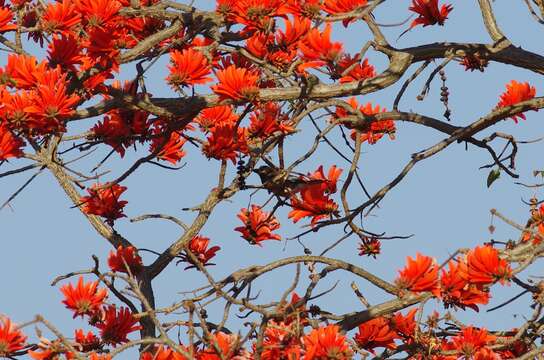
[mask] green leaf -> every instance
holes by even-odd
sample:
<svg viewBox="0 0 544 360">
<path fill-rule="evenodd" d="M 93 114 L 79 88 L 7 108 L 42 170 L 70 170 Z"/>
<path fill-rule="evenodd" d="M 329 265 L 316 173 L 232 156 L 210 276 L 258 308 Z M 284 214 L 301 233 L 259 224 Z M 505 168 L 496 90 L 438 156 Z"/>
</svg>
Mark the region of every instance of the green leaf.
<svg viewBox="0 0 544 360">
<path fill-rule="evenodd" d="M 489 188 L 500 176 L 500 169 L 497 168 L 492 170 L 491 171 L 488 175 L 487 180 L 487 187 Z"/>
</svg>

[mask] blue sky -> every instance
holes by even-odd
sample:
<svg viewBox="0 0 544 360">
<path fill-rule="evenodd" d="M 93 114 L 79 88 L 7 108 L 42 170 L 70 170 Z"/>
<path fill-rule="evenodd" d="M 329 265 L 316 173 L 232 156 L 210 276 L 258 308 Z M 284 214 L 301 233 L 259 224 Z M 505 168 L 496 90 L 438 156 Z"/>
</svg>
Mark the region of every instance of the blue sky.
<svg viewBox="0 0 544 360">
<path fill-rule="evenodd" d="M 355 263 L 391 281 L 405 264 L 405 257 L 419 252 L 436 257 L 440 263 L 459 247 L 473 247 L 493 238 L 497 240 L 517 239 L 519 233 L 499 221 L 495 221 L 496 231 L 492 236 L 487 230 L 490 223 L 490 209 L 495 208 L 519 223 L 525 223 L 530 210 L 521 200 L 528 200 L 534 195 L 542 197 L 540 192 L 519 186 L 504 174 L 490 189 L 485 188 L 488 170 L 477 169 L 492 160 L 482 149 L 455 143 L 443 152 L 417 165 L 401 184 L 391 191 L 376 210 L 364 220 L 367 230 L 395 235 L 415 234 L 408 240 L 384 241 L 379 259 L 357 257 L 356 237 L 346 240 L 328 255 Z M 91 254 L 97 254 L 104 266 L 110 247 L 93 230 L 69 201 L 51 175 L 44 171 L 11 205 L 0 212 L 0 225 L 3 230 L 0 271 L 3 275 L 0 311 L 19 323 L 29 320 L 36 314 L 43 314 L 68 335 L 85 323 L 71 319 L 71 313 L 64 308 L 60 291 L 48 285 L 57 275 L 92 267 Z M 216 181 L 219 162 L 205 159 L 197 148 L 187 146 L 186 167 L 175 172 L 146 164 L 122 184 L 128 187 L 123 197 L 130 202 L 124 210 L 129 218 L 148 213 L 168 213 L 189 222 L 193 215 L 180 209 L 196 205 L 202 201 Z M 453 125 L 466 124 L 491 111 L 509 80 L 528 81 L 537 88 L 537 95 L 544 95 L 544 84 L 536 74 L 491 62 L 485 73 L 465 72 L 462 66 L 453 62 L 446 68 Z M 282 257 L 302 254 L 302 248 L 295 242 L 265 242 L 263 248 L 248 245 L 233 229 L 240 224 L 235 214 L 249 203 L 248 194 L 243 193 L 218 207 L 201 233 L 223 248 L 215 258 L 217 265 L 208 269 L 218 279 L 241 267 L 265 263 Z M 364 145 L 359 168 L 366 186 L 372 193 L 391 180 L 410 159 L 410 154 L 429 147 L 443 138 L 441 133 L 412 124 L 398 123 L 397 140 L 384 139 L 374 146 Z M 400 48 L 439 41 L 489 42 L 476 2 L 451 0 L 454 9 L 444 27 L 417 28 L 395 41 L 407 25 L 383 29 L 392 45 Z M 544 45 L 538 36 L 541 26 L 534 21 L 522 2 L 501 1 L 493 3 L 498 23 L 514 44 L 542 54 Z M 180 235 L 180 229 L 172 223 L 154 220 L 131 224 L 126 218 L 116 224 L 117 230 L 137 246 L 161 251 Z M 326 277 L 317 293 L 339 281 L 335 292 L 318 300 L 321 307 L 340 313 L 361 309 L 349 286 L 354 279 L 373 304 L 385 299 L 382 293 L 343 273 Z M 157 306 L 166 306 L 181 298 L 178 293 L 206 284 L 204 277 L 195 270 L 183 271 L 183 267 L 172 264 L 155 280 Z M 513 327 L 529 314 L 526 296 L 499 312 L 458 313 L 459 318 L 471 323 L 492 328 Z M 436 65 L 432 63 L 419 79 L 412 84 L 401 102 L 400 110 L 411 110 L 439 118 L 444 111 L 439 99 L 439 81 L 433 81 L 430 95 L 422 103 L 415 100 L 429 74 Z M 512 134 L 519 140 L 529 140 L 543 136 L 540 112 L 528 112 L 526 121 L 516 124 L 511 120 L 502 121 L 485 134 L 500 131 Z M 521 182 L 534 183 L 533 170 L 542 168 L 543 142 L 521 146 L 516 160 Z M 261 291 L 262 302 L 277 299 L 293 278 L 294 266 L 262 278 L 253 289 Z M 335 28 L 333 39 L 345 42 L 348 51 L 355 52 L 370 38 L 364 23 L 355 23 L 347 30 Z M 379 23 L 396 23 L 407 18 L 409 0 L 386 1 L 375 14 Z M 147 77 L 148 88 L 156 97 L 176 96 L 165 84 L 167 59 L 160 59 Z M 347 169 L 347 163 L 325 146 L 298 171 L 312 172 L 322 163 L 326 168 L 334 164 Z M 316 133 L 310 123 L 301 125 L 304 131 L 286 141 L 287 152 L 293 157 L 309 148 Z M 317 254 L 341 236 L 341 228 L 332 228 L 304 238 L 303 243 Z M 390 109 L 403 81 L 379 93 L 359 98 L 360 102 L 372 101 Z M 147 151 L 147 147 L 139 147 L 137 153 L 130 149 L 124 159 L 114 159 L 104 167 L 112 172 L 111 179 L 130 166 L 130 162 Z M 1 178 L 0 200 L 5 200 L 31 173 Z M 287 219 L 288 209 L 281 209 L 278 216 L 282 226 L 281 234 L 285 239 L 302 230 Z M 495 289 L 489 307 L 499 304 L 518 291 L 514 286 Z M 369 52 L 370 61 L 381 71 L 385 66 L 383 55 Z M 352 190 L 349 200 L 353 205 L 366 199 L 362 192 Z M 70 129 L 74 133 L 92 126 L 93 120 L 87 120 Z M 19 166 L 25 161 L 13 161 L 1 167 L 3 172 Z M 195 7 L 213 8 L 214 3 L 196 0 Z M 338 131 L 330 137 L 345 151 Z M 526 275 L 538 275 L 542 269 L 537 263 Z M 94 159 L 99 159 L 110 150 L 103 146 Z M 88 162 L 81 162 L 79 168 L 89 171 L 93 165 Z M 241 324 L 234 316 L 229 323 L 236 330 Z M 258 193 L 253 203 L 261 203 L 267 197 Z M 147 264 L 155 258 L 152 254 L 142 254 Z M 129 68 L 120 78 L 130 78 L 134 72 Z M 437 303 L 430 302 L 425 309 L 440 309 Z M 6 64 L 6 53 L 0 53 L 0 65 Z M 219 320 L 212 310 L 210 321 Z M 258 178 L 252 177 L 248 183 L 256 183 Z"/>
</svg>

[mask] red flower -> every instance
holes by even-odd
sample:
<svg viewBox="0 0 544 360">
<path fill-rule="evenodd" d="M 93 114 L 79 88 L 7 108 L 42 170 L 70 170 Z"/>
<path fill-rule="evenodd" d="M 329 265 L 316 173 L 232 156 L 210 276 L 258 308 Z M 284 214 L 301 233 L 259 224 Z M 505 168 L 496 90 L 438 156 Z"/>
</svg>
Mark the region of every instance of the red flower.
<svg viewBox="0 0 544 360">
<path fill-rule="evenodd" d="M 10 24 L 10 23 L 13 19 L 13 14 L 11 10 L 7 7 L 0 7 L 0 33 L 3 33 L 9 31 L 16 30 L 18 25 L 14 24 Z"/>
<path fill-rule="evenodd" d="M 15 324 L 11 323 L 10 319 L 6 317 L 0 317 L 0 357 L 8 357 L 19 350 L 24 348 L 27 337 L 19 330 Z"/>
<path fill-rule="evenodd" d="M 256 111 L 251 114 L 250 119 L 251 122 L 248 130 L 250 138 L 258 138 L 263 140 L 268 138 L 278 131 L 285 135 L 289 134 L 296 131 L 288 121 L 288 117 L 282 113 L 279 105 L 273 102 L 267 102 L 259 107 Z"/>
<path fill-rule="evenodd" d="M 441 291 L 442 299 L 446 308 L 450 306 L 455 306 L 464 309 L 467 307 L 479 312 L 478 304 L 487 304 L 489 300 L 489 293 L 483 289 L 481 285 L 476 285 L 468 283 L 468 269 L 466 263 L 451 260 L 448 265 L 449 269 L 447 270 L 443 269 L 441 275 Z"/>
<path fill-rule="evenodd" d="M 354 339 L 358 346 L 373 353 L 374 353 L 374 348 L 383 347 L 390 349 L 395 349 L 396 345 L 394 339 L 398 338 L 397 333 L 391 328 L 388 320 L 383 317 L 379 317 L 363 323 L 358 328 L 358 332 L 355 336 Z"/>
<path fill-rule="evenodd" d="M 5 123 L 0 123 L 0 161 L 3 161 L 13 157 L 17 158 L 23 155 L 21 148 L 25 145 L 23 140 L 17 137 L 10 131 Z"/>
<path fill-rule="evenodd" d="M 340 83 L 343 83 L 357 81 L 361 81 L 366 79 L 375 77 L 376 75 L 374 66 L 368 63 L 368 59 L 364 59 L 362 63 L 360 61 L 359 55 L 352 58 L 350 55 L 345 55 L 338 61 L 338 75 L 340 75 L 349 68 L 351 70 L 339 79 Z"/>
<path fill-rule="evenodd" d="M 167 161 L 173 164 L 175 164 L 181 160 L 186 154 L 184 150 L 182 150 L 183 145 L 185 144 L 187 140 L 181 136 L 180 132 L 174 131 L 170 133 L 169 140 L 165 142 L 165 139 L 162 137 L 154 137 L 152 140 L 149 151 L 153 153 L 160 148 L 157 154 L 157 158 L 161 160 Z"/>
<path fill-rule="evenodd" d="M 263 349 L 261 355 L 261 360 L 275 360 L 280 359 L 299 360 L 302 352 L 297 335 L 296 324 L 286 324 L 283 322 L 278 323 L 273 320 L 271 320 L 266 328 L 263 343 Z M 254 345 L 254 352 L 255 350 L 255 344 Z"/>
<path fill-rule="evenodd" d="M 277 234 L 273 234 L 272 232 L 280 228 L 280 224 L 276 218 L 269 213 L 265 212 L 257 205 L 251 205 L 251 211 L 245 208 L 241 209 L 237 216 L 245 225 L 234 229 L 242 234 L 242 237 L 248 241 L 251 244 L 262 246 L 260 242 L 267 240 L 280 240 L 281 236 Z"/>
<path fill-rule="evenodd" d="M 119 246 L 116 251 L 110 251 L 108 258 L 108 265 L 112 271 L 117 272 L 122 272 L 128 274 L 127 265 L 131 272 L 133 276 L 134 275 L 138 274 L 143 268 L 142 258 L 137 254 L 137 250 L 131 246 L 125 247 Z"/>
<path fill-rule="evenodd" d="M 100 216 L 105 218 L 107 223 L 112 227 L 115 220 L 127 216 L 122 213 L 124 206 L 129 202 L 125 201 L 119 201 L 119 197 L 127 188 L 118 184 L 108 185 L 109 184 L 96 184 L 86 190 L 90 195 L 79 198 L 82 205 L 82 211 L 87 214 Z"/>
<path fill-rule="evenodd" d="M 82 48 L 80 46 L 77 38 L 70 34 L 69 36 L 63 35 L 61 37 L 54 35 L 52 40 L 49 44 L 48 49 L 48 58 L 50 66 L 55 67 L 58 65 L 64 70 L 77 71 L 75 65 L 81 64 L 83 60 L 83 55 L 81 55 Z"/>
<path fill-rule="evenodd" d="M 101 342 L 99 338 L 95 336 L 93 332 L 89 331 L 85 336 L 84 329 L 76 329 L 75 332 L 75 340 L 78 350 L 85 352 L 96 350 L 101 348 Z"/>
<path fill-rule="evenodd" d="M 487 345 L 493 343 L 496 339 L 496 337 L 488 334 L 485 328 L 478 329 L 473 327 L 466 327 L 455 337 L 451 340 L 455 349 L 459 351 L 468 359 L 472 358 L 475 353 Z"/>
<path fill-rule="evenodd" d="M 160 345 L 161 346 L 156 346 L 152 353 L 146 351 L 141 355 L 140 360 L 187 360 L 187 358 L 181 354 L 167 347 Z M 185 349 L 187 353 L 190 353 L 189 349 Z M 183 346 L 180 347 L 184 348 Z"/>
<path fill-rule="evenodd" d="M 74 3 L 70 0 L 66 0 L 59 2 L 53 2 L 47 3 L 47 6 L 40 18 L 40 27 L 49 33 L 58 32 L 66 34 L 70 33 L 75 26 L 81 24 L 81 14 L 77 12 Z"/>
<path fill-rule="evenodd" d="M 338 206 L 328 195 L 324 194 L 323 190 L 319 185 L 315 186 L 310 185 L 303 188 L 300 192 L 300 198 L 295 195 L 292 196 L 290 206 L 294 209 L 288 213 L 288 218 L 292 219 L 294 223 L 305 217 L 312 217 L 311 224 L 313 225 L 321 219 L 337 213 Z"/>
<path fill-rule="evenodd" d="M 36 87 L 36 91 L 31 93 L 31 104 L 23 110 L 32 116 L 28 127 L 35 133 L 42 135 L 46 135 L 51 133 L 64 132 L 65 128 L 64 120 L 74 113 L 74 109 L 77 105 L 80 99 L 76 94 L 67 94 L 68 88 L 66 81 L 66 74 L 61 74 L 60 68 L 56 68 L 55 70 L 47 71 L 39 75 Z"/>
<path fill-rule="evenodd" d="M 235 135 L 235 124 L 221 124 L 212 128 L 206 142 L 203 147 L 203 151 L 208 158 L 214 158 L 220 160 L 231 160 L 234 164 L 237 156 L 237 152 L 247 153 L 247 129 L 240 127 Z"/>
<path fill-rule="evenodd" d="M 91 353 L 89 357 L 89 360 L 111 360 L 112 358 L 110 354 L 106 353 L 101 354 L 95 353 Z"/>
<path fill-rule="evenodd" d="M 237 350 L 237 346 L 239 345 L 239 341 L 238 336 L 234 335 L 228 335 L 222 332 L 216 332 L 210 340 L 210 342 L 215 344 L 217 346 L 209 346 L 201 351 L 199 354 L 198 360 L 220 360 L 224 359 L 227 360 L 242 359 L 241 354 L 242 356 L 245 352 L 243 349 Z M 219 350 L 222 356 L 218 355 L 218 350 Z"/>
<path fill-rule="evenodd" d="M 480 284 L 484 285 L 493 283 L 499 280 L 502 285 L 512 277 L 512 269 L 506 260 L 499 258 L 499 254 L 497 250 L 491 246 L 483 246 L 481 247 L 477 247 L 469 252 L 467 255 L 468 275 L 468 281 L 473 284 Z"/>
<path fill-rule="evenodd" d="M 419 16 L 414 20 L 413 20 L 410 26 L 410 29 L 418 25 L 427 26 L 437 24 L 442 26 L 447 18 L 453 7 L 452 5 L 447 5 L 443 4 L 439 10 L 438 0 L 413 0 L 409 10 L 414 12 Z"/>
<path fill-rule="evenodd" d="M 504 107 L 511 106 L 524 101 L 529 100 L 535 97 L 536 93 L 536 89 L 527 82 L 519 83 L 513 79 L 509 84 L 506 85 L 507 90 L 502 94 L 501 94 L 499 103 L 497 105 L 498 108 Z M 525 115 L 522 113 L 518 113 L 511 116 L 511 117 L 516 123 L 518 122 L 517 118 L 526 119 Z"/>
<path fill-rule="evenodd" d="M 30 89 L 34 87 L 37 81 L 37 76 L 44 73 L 46 71 L 47 65 L 44 61 L 38 63 L 35 57 L 31 56 L 12 54 L 8 54 L 7 64 L 5 69 L 5 73 L 9 79 L 7 83 L 9 85 L 13 85 L 19 89 Z"/>
<path fill-rule="evenodd" d="M 247 33 L 251 31 L 258 30 L 264 31 L 272 26 L 274 17 L 285 15 L 287 10 L 284 6 L 286 0 L 239 0 L 232 3 L 230 7 L 230 13 L 228 17 L 230 21 L 245 25 L 243 33 Z"/>
<path fill-rule="evenodd" d="M 330 194 L 337 192 L 337 182 L 343 170 L 336 167 L 336 165 L 331 166 L 328 171 L 327 176 L 325 176 L 324 172 L 322 164 L 314 173 L 308 175 L 308 179 L 311 184 L 313 179 L 320 182 L 319 185 L 323 192 Z M 311 186 L 316 186 L 314 185 L 308 185 Z"/>
<path fill-rule="evenodd" d="M 75 2 L 77 9 L 81 14 L 85 24 L 91 27 L 99 27 L 103 28 L 109 25 L 116 25 L 118 18 L 118 13 L 122 6 L 121 3 L 115 0 L 75 0 Z"/>
<path fill-rule="evenodd" d="M 391 119 L 384 119 L 386 120 L 374 121 L 370 124 L 366 124 L 363 126 L 358 126 L 358 128 L 361 133 L 361 143 L 366 141 L 370 144 L 374 144 L 383 137 L 384 134 L 388 134 L 391 140 L 395 138 L 396 127 L 394 121 Z M 370 102 L 361 107 L 355 98 L 351 98 L 346 102 L 355 110 L 359 110 L 364 115 L 372 116 L 380 113 L 381 112 L 386 112 L 386 108 L 381 108 L 377 104 L 374 108 Z M 337 107 L 334 117 L 335 118 L 341 119 L 350 115 L 343 107 Z M 344 122 L 343 125 L 350 129 L 356 126 L 350 122 Z M 351 137 L 354 141 L 356 137 L 356 131 L 352 130 Z"/>
<path fill-rule="evenodd" d="M 129 309 L 125 307 L 121 307 L 118 313 L 115 305 L 109 305 L 105 310 L 103 320 L 95 325 L 100 331 L 100 335 L 104 343 L 114 345 L 128 342 L 127 335 L 130 333 L 141 329 L 141 326 L 137 325 L 138 321 L 132 314 Z"/>
<path fill-rule="evenodd" d="M 370 238 L 372 239 L 367 239 L 367 241 L 362 241 L 359 245 L 359 256 L 367 255 L 376 258 L 376 256 L 380 254 L 381 250 L 381 245 L 380 241 L 376 238 Z"/>
<path fill-rule="evenodd" d="M 407 266 L 403 269 L 399 271 L 399 276 L 395 281 L 398 288 L 402 290 L 408 290 L 414 292 L 423 292 L 427 291 L 431 292 L 436 296 L 440 296 L 440 288 L 438 278 L 438 267 L 432 258 L 417 253 L 415 260 L 410 257 L 407 257 Z"/>
<path fill-rule="evenodd" d="M 228 105 L 221 106 L 217 106 L 209 108 L 203 109 L 195 119 L 194 121 L 198 124 L 203 131 L 207 132 L 212 128 L 216 126 L 225 125 L 231 125 L 236 123 L 238 117 L 233 111 L 232 106 Z"/>
<path fill-rule="evenodd" d="M 480 72 L 484 72 L 485 66 L 486 68 L 488 64 L 488 60 L 477 53 L 469 53 L 465 55 L 460 63 L 465 67 L 465 71 L 471 70 L 469 71 L 479 70 Z"/>
<path fill-rule="evenodd" d="M 418 329 L 418 325 L 415 319 L 415 316 L 417 312 L 417 309 L 412 309 L 405 315 L 399 312 L 395 314 L 391 320 L 391 324 L 392 328 L 394 328 L 398 335 L 405 339 L 405 341 L 410 342 L 416 334 L 416 329 Z"/>
<path fill-rule="evenodd" d="M 189 250 L 195 255 L 202 266 L 215 265 L 208 262 L 216 255 L 216 253 L 221 249 L 219 246 L 215 246 L 208 248 L 210 241 L 209 237 L 200 236 L 196 236 L 191 239 L 188 245 Z M 193 268 L 197 265 L 192 261 L 190 257 L 181 254 L 182 260 L 183 261 L 193 265 L 188 265 L 185 269 Z"/>
<path fill-rule="evenodd" d="M 299 42 L 299 48 L 306 62 L 299 66 L 298 70 L 302 72 L 307 68 L 320 67 L 327 64 L 331 65 L 333 63 L 341 56 L 343 47 L 341 42 L 331 42 L 330 37 L 332 28 L 330 23 L 327 23 L 323 32 L 321 32 L 316 28 L 311 29 L 305 38 Z"/>
<path fill-rule="evenodd" d="M 353 12 L 362 9 L 368 5 L 368 0 L 325 0 L 323 4 L 323 10 L 332 15 L 340 14 L 344 13 Z M 353 18 L 349 18 L 342 21 L 344 26 L 347 27 L 349 23 L 353 21 Z"/>
<path fill-rule="evenodd" d="M 189 48 L 190 49 L 185 49 L 181 52 L 175 50 L 170 53 L 170 59 L 171 63 L 168 67 L 170 71 L 170 75 L 166 78 L 167 82 L 175 88 L 179 86 L 183 87 L 206 83 L 212 80 L 212 78 L 206 76 L 211 73 L 211 69 L 205 56 L 199 51 Z"/>
<path fill-rule="evenodd" d="M 217 71 L 216 75 L 219 81 L 217 85 L 212 86 L 212 90 L 219 96 L 221 100 L 226 99 L 230 99 L 236 102 L 241 101 L 253 100 L 258 94 L 258 88 L 257 83 L 259 79 L 259 74 L 244 68 L 239 68 L 234 65 L 230 65 L 226 69 Z"/>
<path fill-rule="evenodd" d="M 148 134 L 149 121 L 148 123 L 149 113 L 141 110 L 136 111 L 124 109 L 116 109 L 109 112 L 104 118 L 103 122 L 98 122 L 91 130 L 95 138 L 102 140 L 113 148 L 124 158 L 125 149 L 134 144 L 134 137 Z"/>
<path fill-rule="evenodd" d="M 352 359 L 353 353 L 345 336 L 340 333 L 340 328 L 336 325 L 331 324 L 324 327 L 320 327 L 313 330 L 302 338 L 302 343 L 304 344 L 305 352 L 304 360 L 315 360 L 330 359 L 345 360 Z"/>
<path fill-rule="evenodd" d="M 98 281 L 86 283 L 84 283 L 83 276 L 80 276 L 76 287 L 73 287 L 71 283 L 65 285 L 60 288 L 61 292 L 64 294 L 65 298 L 62 302 L 66 307 L 74 312 L 73 318 L 86 315 L 92 316 L 98 312 L 107 296 L 107 289 L 98 289 Z"/>
<path fill-rule="evenodd" d="M 120 56 L 119 44 L 117 43 L 119 34 L 108 29 L 96 28 L 92 28 L 88 33 L 88 39 L 84 44 L 87 50 L 87 57 L 83 67 L 85 70 L 94 67 L 100 67 L 110 73 L 115 71 L 119 71 L 119 54 Z"/>
<path fill-rule="evenodd" d="M 48 339 L 44 338 L 40 338 L 40 342 L 38 345 L 39 352 L 30 350 L 29 349 L 28 354 L 32 358 L 36 360 L 55 360 L 60 359 L 62 354 L 68 360 L 73 358 L 73 353 L 70 352 L 60 340 L 49 341 Z"/>
</svg>

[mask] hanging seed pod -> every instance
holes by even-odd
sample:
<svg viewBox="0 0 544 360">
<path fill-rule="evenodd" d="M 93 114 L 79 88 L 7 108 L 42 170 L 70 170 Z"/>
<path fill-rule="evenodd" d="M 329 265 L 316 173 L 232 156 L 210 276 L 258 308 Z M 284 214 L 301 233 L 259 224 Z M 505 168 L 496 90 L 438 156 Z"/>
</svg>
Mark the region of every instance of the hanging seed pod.
<svg viewBox="0 0 544 360">
<path fill-rule="evenodd" d="M 440 78 L 442 82 L 442 85 L 440 89 L 441 90 L 440 95 L 440 100 L 443 104 L 445 108 L 445 111 L 443 115 L 448 121 L 451 121 L 451 111 L 449 108 L 449 103 L 448 105 L 449 97 L 449 89 L 446 84 L 447 78 L 445 71 L 442 68 L 439 72 Z"/>
</svg>

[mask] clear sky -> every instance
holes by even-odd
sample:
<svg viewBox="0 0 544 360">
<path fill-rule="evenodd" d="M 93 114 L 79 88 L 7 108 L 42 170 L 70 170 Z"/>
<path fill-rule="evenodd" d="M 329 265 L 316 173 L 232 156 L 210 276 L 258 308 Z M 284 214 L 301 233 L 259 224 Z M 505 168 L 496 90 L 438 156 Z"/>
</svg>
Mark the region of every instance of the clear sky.
<svg viewBox="0 0 544 360">
<path fill-rule="evenodd" d="M 395 235 L 415 235 L 409 239 L 382 243 L 383 254 L 376 259 L 358 257 L 355 236 L 346 241 L 328 255 L 352 262 L 392 281 L 405 263 L 405 257 L 419 252 L 435 256 L 440 263 L 459 247 L 473 247 L 493 238 L 497 240 L 517 239 L 519 234 L 499 221 L 495 221 L 496 231 L 491 236 L 487 229 L 490 224 L 490 209 L 495 208 L 518 223 L 525 223 L 530 211 L 522 201 L 542 194 L 518 185 L 504 174 L 490 189 L 485 188 L 488 170 L 478 170 L 480 166 L 491 162 L 489 154 L 470 145 L 454 144 L 443 152 L 417 165 L 398 187 L 392 190 L 365 222 L 367 230 Z M 0 268 L 2 287 L 0 310 L 17 322 L 29 321 L 35 314 L 43 314 L 69 336 L 85 322 L 71 319 L 71 314 L 60 302 L 62 298 L 60 291 L 49 285 L 57 275 L 92 267 L 91 254 L 97 254 L 104 266 L 110 247 L 93 230 L 64 194 L 51 175 L 45 171 L 0 214 L 1 239 Z M 186 167 L 175 172 L 146 164 L 122 184 L 129 188 L 122 197 L 130 201 L 124 211 L 129 218 L 147 213 L 168 213 L 189 222 L 193 215 L 180 209 L 199 204 L 216 181 L 219 162 L 206 160 L 197 148 L 187 146 Z M 495 105 L 509 80 L 528 81 L 537 88 L 537 95 L 544 95 L 544 85 L 540 77 L 528 71 L 491 63 L 485 72 L 465 72 L 462 66 L 452 62 L 447 69 L 453 125 L 467 124 L 488 113 Z M 241 267 L 265 263 L 282 257 L 302 254 L 302 248 L 295 242 L 265 242 L 263 248 L 248 245 L 233 229 L 240 224 L 235 214 L 249 202 L 246 192 L 218 207 L 201 233 L 222 248 L 214 260 L 218 265 L 208 268 L 217 279 Z M 384 139 L 374 146 L 364 145 L 359 169 L 366 187 L 373 192 L 391 180 L 410 159 L 410 155 L 440 141 L 444 135 L 420 126 L 398 122 L 397 140 Z M 437 41 L 490 42 L 482 22 L 476 1 L 450 1 L 454 9 L 444 27 L 417 28 L 394 41 L 407 26 L 383 28 L 392 45 L 400 48 Z M 538 53 L 544 53 L 541 25 L 535 22 L 522 2 L 498 1 L 493 3 L 499 25 L 514 44 Z M 132 224 L 126 219 L 116 222 L 116 229 L 137 246 L 161 251 L 180 235 L 179 229 L 171 223 L 155 220 Z M 336 274 L 324 280 L 320 290 L 326 289 L 338 281 L 336 292 L 320 299 L 319 305 L 337 313 L 358 310 L 360 305 L 348 286 L 355 279 L 372 304 L 384 300 L 383 293 L 377 292 L 358 279 Z M 183 271 L 183 267 L 172 264 L 155 281 L 157 306 L 166 306 L 180 298 L 179 292 L 206 284 L 204 277 L 195 270 Z M 528 313 L 528 295 L 500 311 L 485 313 L 485 306 L 478 314 L 470 311 L 457 315 L 465 321 L 492 328 L 513 327 Z M 439 81 L 433 81 L 430 95 L 423 103 L 414 100 L 435 64 L 431 64 L 420 78 L 411 85 L 400 105 L 401 110 L 411 110 L 440 118 L 444 110 L 439 100 Z M 528 111 L 526 120 L 516 124 L 510 119 L 502 122 L 490 130 L 510 133 L 520 141 L 543 137 L 541 113 Z M 520 146 L 516 169 L 523 183 L 534 183 L 533 170 L 542 168 L 543 142 Z M 293 278 L 294 271 L 292 267 L 264 278 L 253 290 L 262 290 L 262 302 L 277 298 Z M 370 38 L 364 23 L 355 23 L 346 30 L 336 27 L 332 38 L 343 42 L 353 54 Z M 375 13 L 378 23 L 396 23 L 406 19 L 410 0 L 386 1 Z M 165 83 L 167 58 L 155 64 L 147 79 L 149 91 L 158 97 L 175 96 Z M 318 155 L 297 170 L 304 172 L 314 171 L 318 165 L 337 165 L 347 170 L 348 164 L 323 145 Z M 303 243 L 317 253 L 341 236 L 341 227 L 320 232 L 304 238 Z M 310 147 L 316 130 L 304 123 L 304 132 L 286 140 L 287 152 L 294 155 Z M 359 98 L 360 102 L 372 101 L 390 109 L 402 81 L 382 92 Z M 130 166 L 130 162 L 148 150 L 140 146 L 137 152 L 129 149 L 123 161 L 115 159 L 104 167 L 112 172 L 111 179 Z M 7 199 L 32 173 L 1 178 L 0 201 Z M 301 230 L 287 219 L 287 209 L 281 209 L 278 217 L 282 224 L 281 235 L 286 239 Z M 494 289 L 489 307 L 495 306 L 514 294 L 515 286 Z M 370 59 L 380 72 L 385 68 L 384 57 L 369 52 Z M 69 130 L 73 133 L 92 127 L 93 120 L 88 120 Z M 362 192 L 351 191 L 350 200 L 353 204 L 366 199 Z M 26 161 L 13 161 L 2 166 L 1 172 L 23 165 Z M 214 3 L 196 0 L 194 6 L 212 8 Z M 539 275 L 543 267 L 538 264 L 526 275 Z M 93 159 L 98 160 L 110 150 L 103 146 Z M 338 132 L 334 132 L 332 138 L 346 151 Z M 93 164 L 87 161 L 78 166 L 88 172 Z M 240 322 L 234 316 L 230 324 L 236 330 Z M 147 264 L 154 259 L 154 255 L 142 254 Z M 6 52 L 1 52 L 0 65 L 6 64 Z M 254 203 L 262 202 L 265 197 L 263 193 L 254 199 Z M 426 309 L 441 308 L 430 301 Z M 134 72 L 130 70 L 120 78 L 130 78 Z M 256 183 L 258 178 L 252 177 L 247 183 Z"/>
</svg>

